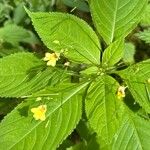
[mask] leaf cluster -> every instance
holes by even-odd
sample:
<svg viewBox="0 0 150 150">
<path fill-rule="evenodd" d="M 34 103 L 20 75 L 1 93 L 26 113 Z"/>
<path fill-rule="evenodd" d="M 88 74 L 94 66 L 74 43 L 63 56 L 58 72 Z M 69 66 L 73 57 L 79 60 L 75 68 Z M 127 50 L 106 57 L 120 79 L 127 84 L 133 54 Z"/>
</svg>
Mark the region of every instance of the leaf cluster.
<svg viewBox="0 0 150 150">
<path fill-rule="evenodd" d="M 12 99 L 16 98 L 21 101 L 15 108 L 4 117 L 0 124 L 0 149 L 13 150 L 19 149 L 28 150 L 32 149 L 41 150 L 53 150 L 58 149 L 77 150 L 81 149 L 86 150 L 98 149 L 111 150 L 126 150 L 131 149 L 148 150 L 150 145 L 149 139 L 150 137 L 150 122 L 149 118 L 150 108 L 150 61 L 149 59 L 136 63 L 134 62 L 135 46 L 125 40 L 127 36 L 137 25 L 141 19 L 147 6 L 147 0 L 89 0 L 87 5 L 86 1 L 74 2 L 63 0 L 65 4 L 71 7 L 76 7 L 84 11 L 90 11 L 96 31 L 86 22 L 75 15 L 58 12 L 32 12 L 25 8 L 26 12 L 31 19 L 34 29 L 50 53 L 55 52 L 60 53 L 60 58 L 55 67 L 49 66 L 49 68 L 40 56 L 30 52 L 21 52 L 9 55 L 0 59 L 0 96 L 3 100 L 7 98 Z M 0 29 L 0 38 L 7 41 L 12 44 L 19 45 L 19 42 L 34 43 L 33 34 L 26 30 L 15 25 L 8 25 Z M 34 119 L 31 109 L 41 105 L 47 105 L 46 120 L 42 121 Z M 118 96 L 118 89 L 123 86 L 125 95 L 121 97 Z M 16 32 L 15 36 L 8 31 L 12 30 Z M 65 61 L 70 62 L 69 66 L 64 65 Z"/>
</svg>

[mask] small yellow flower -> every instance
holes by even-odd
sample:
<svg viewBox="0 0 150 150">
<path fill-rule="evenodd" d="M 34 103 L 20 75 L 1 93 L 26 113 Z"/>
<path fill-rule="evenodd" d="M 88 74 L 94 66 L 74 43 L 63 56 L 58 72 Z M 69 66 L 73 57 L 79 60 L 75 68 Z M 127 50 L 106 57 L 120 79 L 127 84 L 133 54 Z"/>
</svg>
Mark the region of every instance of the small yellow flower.
<svg viewBox="0 0 150 150">
<path fill-rule="evenodd" d="M 46 53 L 44 59 L 44 61 L 47 61 L 47 65 L 49 66 L 53 66 L 53 68 L 56 64 L 56 63 L 60 57 L 60 53 Z"/>
<path fill-rule="evenodd" d="M 32 116 L 36 119 L 34 120 L 39 120 L 44 121 L 46 119 L 45 114 L 47 110 L 47 106 L 45 105 L 41 105 L 36 108 L 32 108 L 31 111 L 34 115 Z"/>
<path fill-rule="evenodd" d="M 120 99 L 124 97 L 125 97 L 125 91 L 126 87 L 122 86 L 119 86 L 118 90 L 117 91 L 117 95 L 118 99 Z"/>
</svg>

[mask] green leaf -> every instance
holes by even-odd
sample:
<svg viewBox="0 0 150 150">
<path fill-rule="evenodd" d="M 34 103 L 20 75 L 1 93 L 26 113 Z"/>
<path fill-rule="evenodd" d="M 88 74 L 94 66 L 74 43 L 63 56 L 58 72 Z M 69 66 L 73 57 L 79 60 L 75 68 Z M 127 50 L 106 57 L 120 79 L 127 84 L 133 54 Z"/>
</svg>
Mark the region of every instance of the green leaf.
<svg viewBox="0 0 150 150">
<path fill-rule="evenodd" d="M 112 77 L 106 76 L 101 76 L 90 86 L 89 91 L 86 98 L 86 111 L 87 117 L 89 121 L 91 126 L 97 133 L 101 140 L 100 142 L 100 146 L 103 147 L 107 147 L 107 149 L 109 149 L 113 136 L 114 136 L 119 124 L 119 115 L 121 115 L 120 110 L 119 100 L 117 99 L 116 92 L 119 85 L 117 83 Z"/>
<path fill-rule="evenodd" d="M 123 62 L 129 64 L 133 64 L 134 62 L 135 48 L 135 46 L 131 43 L 125 43 L 125 47 L 123 59 Z"/>
<path fill-rule="evenodd" d="M 109 44 L 113 42 L 114 40 L 126 35 L 134 29 L 137 24 L 140 20 L 147 3 L 147 0 L 104 0 L 98 1 L 100 0 L 90 0 L 89 4 L 90 4 L 91 13 L 92 13 L 93 20 L 99 33 L 107 44 Z"/>
<path fill-rule="evenodd" d="M 88 75 L 93 74 L 97 74 L 99 70 L 99 68 L 95 66 L 92 66 L 80 72 L 82 74 Z"/>
<path fill-rule="evenodd" d="M 19 1 L 17 5 L 16 3 L 16 6 L 13 12 L 13 22 L 16 24 L 20 24 L 25 22 L 24 19 L 25 21 L 26 13 L 24 9 L 24 5 L 25 5 L 21 0 L 20 3 Z"/>
<path fill-rule="evenodd" d="M 25 29 L 21 27 L 14 24 L 10 24 L 8 25 L 7 25 L 2 28 L 0 28 L 0 40 L 2 40 L 2 41 L 10 43 L 15 46 L 19 44 L 19 42 L 34 44 L 39 43 L 39 42 L 34 34 L 28 30 Z"/>
<path fill-rule="evenodd" d="M 112 66 L 118 62 L 123 56 L 124 52 L 124 41 L 122 38 L 118 40 L 113 43 L 112 42 L 106 50 L 105 50 L 102 58 L 102 62 L 104 66 L 108 66 L 108 67 Z"/>
<path fill-rule="evenodd" d="M 0 149 L 14 150 L 18 149 L 29 150 L 33 149 L 40 150 L 55 150 L 59 145 L 72 131 L 75 128 L 81 117 L 82 111 L 82 95 L 78 93 L 86 87 L 88 83 L 81 83 L 83 84 L 67 85 L 62 85 L 62 87 L 58 87 L 41 91 L 39 94 L 42 95 L 43 93 L 42 101 L 40 102 L 35 101 L 37 97 L 28 99 L 27 101 L 21 104 L 16 108 L 1 122 L 0 127 L 1 128 L 0 133 Z M 38 121 L 34 120 L 33 115 L 29 109 L 39 106 L 41 103 L 47 105 L 46 120 L 44 121 Z M 38 92 L 37 95 L 38 97 Z"/>
<path fill-rule="evenodd" d="M 150 22 L 150 4 L 147 5 L 141 20 L 140 23 L 145 26 L 149 26 Z"/>
<path fill-rule="evenodd" d="M 85 12 L 89 12 L 89 8 L 87 2 L 86 4 L 85 0 L 62 0 L 62 2 L 66 5 L 70 7 L 76 8 L 80 10 Z"/>
<path fill-rule="evenodd" d="M 150 122 L 139 117 L 134 114 L 128 110 L 127 106 L 124 105 L 125 109 L 124 114 L 124 118 L 122 122 L 122 124 L 119 129 L 115 136 L 112 146 L 112 150 L 145 150 L 149 150 L 150 144 L 149 140 L 150 138 Z"/>
<path fill-rule="evenodd" d="M 64 55 L 70 59 L 76 61 L 84 63 L 89 63 L 96 64 L 96 65 L 100 63 L 99 58 L 100 60 L 100 46 L 98 38 L 95 33 L 90 27 L 87 23 L 73 15 L 60 13 L 54 12 L 56 13 L 32 13 L 27 10 L 26 10 L 31 18 L 36 31 L 39 35 L 46 46 L 50 49 L 55 51 L 60 52 L 64 51 Z"/>
<path fill-rule="evenodd" d="M 23 49 L 15 48 L 7 48 L 1 47 L 0 50 L 0 57 L 4 57 L 11 54 L 22 52 L 24 52 L 24 50 Z"/>
<path fill-rule="evenodd" d="M 146 41 L 144 42 L 149 44 L 150 42 L 150 29 L 145 29 L 145 30 L 136 34 L 135 35 L 140 39 L 144 41 Z"/>
<path fill-rule="evenodd" d="M 149 93 L 150 89 L 150 82 L 149 84 L 148 79 L 150 79 L 150 60 L 146 60 L 148 61 L 144 61 L 131 66 L 128 68 L 122 71 L 118 72 L 119 76 L 120 75 L 127 85 L 132 95 L 136 102 L 138 102 L 146 111 L 146 112 L 150 113 L 150 97 Z"/>
<path fill-rule="evenodd" d="M 0 59 L 0 97 L 19 97 L 32 94 L 33 93 L 39 90 L 40 90 L 50 83 L 51 80 L 57 80 L 61 77 L 62 71 L 58 71 L 53 68 L 49 68 L 43 71 L 37 69 L 44 64 L 42 60 L 40 60 L 32 54 L 30 53 L 15 53 L 17 54 L 10 55 Z"/>
<path fill-rule="evenodd" d="M 12 6 L 9 5 L 11 4 L 7 4 L 10 2 L 6 1 L 1 1 L 0 4 L 0 23 L 4 23 L 2 22 L 7 21 L 5 20 L 9 18 L 7 17 L 10 17 L 10 14 L 12 10 Z"/>
</svg>

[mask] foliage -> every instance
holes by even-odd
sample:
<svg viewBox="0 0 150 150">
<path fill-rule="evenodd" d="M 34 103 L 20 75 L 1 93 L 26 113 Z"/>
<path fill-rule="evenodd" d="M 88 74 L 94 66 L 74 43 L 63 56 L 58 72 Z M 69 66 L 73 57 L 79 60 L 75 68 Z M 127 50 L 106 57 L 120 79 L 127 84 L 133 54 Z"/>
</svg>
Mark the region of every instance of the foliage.
<svg viewBox="0 0 150 150">
<path fill-rule="evenodd" d="M 20 41 L 21 42 L 27 43 L 34 44 L 38 43 L 38 41 L 33 33 L 25 29 L 14 24 L 10 25 L 12 24 L 8 25 L 7 25 L 0 29 L 0 39 L 1 41 L 10 43 L 15 46 L 18 45 L 19 45 Z"/>
<path fill-rule="evenodd" d="M 139 37 L 139 38 L 147 43 L 150 43 L 150 29 L 146 29 L 142 32 L 140 32 L 135 35 Z"/>
<path fill-rule="evenodd" d="M 140 22 L 141 18 L 147 13 L 148 5 L 147 0 L 86 0 L 69 1 L 65 0 L 59 1 L 53 1 L 43 0 L 27 2 L 27 1 L 16 0 L 1 3 L 0 21 L 3 26 L 0 29 L 0 38 L 1 42 L 0 49 L 0 122 L 0 149 L 13 150 L 29 150 L 33 149 L 40 150 L 65 150 L 63 149 L 72 150 L 100 150 L 126 150 L 131 149 L 148 150 L 150 145 L 149 139 L 150 137 L 150 121 L 149 117 L 150 111 L 150 59 L 140 61 L 136 62 L 134 58 L 137 54 L 140 39 L 149 44 L 149 27 L 143 24 L 144 19 Z M 83 20 L 89 20 L 81 16 L 87 16 L 90 10 L 93 22 Z M 12 8 L 5 11 L 4 4 L 6 4 Z M 63 12 L 40 12 L 43 11 L 56 11 L 58 10 Z M 32 29 L 29 18 L 30 18 L 33 26 L 35 30 Z M 145 30 L 139 32 L 139 27 Z M 62 13 L 67 11 L 71 13 Z"/>
<path fill-rule="evenodd" d="M 47 46 L 50 49 L 54 50 L 58 52 L 64 51 L 64 55 L 68 58 L 72 60 L 81 62 L 86 63 L 99 64 L 100 47 L 99 44 L 98 38 L 94 32 L 85 22 L 74 16 L 60 13 L 49 13 L 51 14 L 43 13 L 32 13 L 28 12 L 29 15 L 32 19 L 33 24 L 36 30 L 39 34 L 42 40 Z M 55 40 L 56 41 L 58 42 L 56 44 Z M 73 30 L 72 26 L 74 26 Z M 82 43 L 79 41 L 83 41 Z M 49 24 L 47 23 L 52 22 Z M 49 26 L 49 28 L 46 27 Z"/>
<path fill-rule="evenodd" d="M 82 96 L 78 94 L 79 91 L 83 88 L 84 88 L 87 83 L 79 85 L 76 86 L 74 85 L 69 85 L 69 87 L 65 85 L 61 85 L 63 86 L 63 88 L 50 89 L 44 90 L 44 92 L 41 91 L 40 94 L 49 94 L 50 102 L 46 102 L 48 101 L 48 97 L 42 99 L 44 100 L 41 100 L 47 104 L 47 108 L 48 110 L 46 118 L 47 118 L 45 122 L 38 122 L 32 119 L 33 118 L 31 113 L 30 110 L 33 106 L 35 106 L 40 102 L 35 102 L 34 98 L 29 99 L 24 103 L 21 104 L 4 119 L 1 124 L 1 129 L 5 129 L 0 132 L 1 139 L 1 143 L 3 143 L 0 147 L 2 150 L 5 146 L 6 149 L 15 149 L 19 148 L 26 149 L 33 147 L 37 149 L 55 149 L 61 142 L 72 130 L 74 128 L 81 117 L 82 107 L 82 100 L 81 102 Z M 34 139 L 34 142 L 31 143 L 30 139 Z M 49 140 L 53 134 L 53 139 Z M 15 135 L 15 138 L 12 137 L 12 135 Z M 40 93 L 37 93 L 37 97 L 38 95 Z M 53 98 L 51 95 L 53 95 L 54 94 Z M 17 131 L 19 130 L 20 132 Z"/>
<path fill-rule="evenodd" d="M 146 7 L 145 11 L 142 18 L 140 23 L 145 26 L 149 25 L 150 21 L 150 17 L 149 19 L 150 15 L 150 5 L 149 3 Z"/>
<path fill-rule="evenodd" d="M 118 38 L 126 36 L 137 24 L 141 16 L 142 11 L 143 13 L 143 8 L 146 6 L 147 2 L 146 0 L 141 2 L 141 0 L 128 0 L 130 1 L 116 0 L 108 2 L 110 1 L 108 0 L 101 0 L 101 3 L 99 3 L 99 0 L 92 1 L 92 0 L 90 2 L 91 12 L 93 17 L 93 21 L 94 21 L 98 31 L 100 34 L 104 39 L 107 44 L 111 44 L 109 43 L 113 42 L 114 38 Z"/>
<path fill-rule="evenodd" d="M 130 64 L 134 63 L 135 47 L 132 43 L 126 43 L 125 46 L 123 59 L 124 63 L 130 63 Z"/>
<path fill-rule="evenodd" d="M 87 1 L 81 0 L 75 0 L 77 1 L 73 0 L 62 0 L 64 4 L 73 8 L 76 8 L 82 11 L 89 12 L 89 7 L 86 2 Z"/>
</svg>

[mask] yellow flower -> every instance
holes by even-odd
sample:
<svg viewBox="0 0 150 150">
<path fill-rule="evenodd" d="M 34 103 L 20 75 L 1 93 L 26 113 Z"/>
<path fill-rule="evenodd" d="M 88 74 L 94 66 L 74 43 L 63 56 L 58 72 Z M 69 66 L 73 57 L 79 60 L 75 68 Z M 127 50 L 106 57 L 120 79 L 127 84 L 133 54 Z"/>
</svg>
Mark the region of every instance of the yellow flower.
<svg viewBox="0 0 150 150">
<path fill-rule="evenodd" d="M 117 95 L 118 99 L 120 99 L 124 97 L 125 97 L 125 91 L 126 87 L 122 86 L 119 86 L 118 90 L 117 91 Z"/>
<path fill-rule="evenodd" d="M 47 110 L 47 106 L 45 105 L 41 105 L 36 108 L 32 108 L 31 111 L 34 115 L 32 116 L 36 119 L 34 120 L 39 120 L 44 121 L 46 119 L 45 114 Z"/>
<path fill-rule="evenodd" d="M 56 63 L 60 57 L 60 53 L 46 53 L 44 59 L 44 61 L 47 61 L 47 65 L 49 66 L 53 66 L 53 68 L 56 64 Z"/>
</svg>

